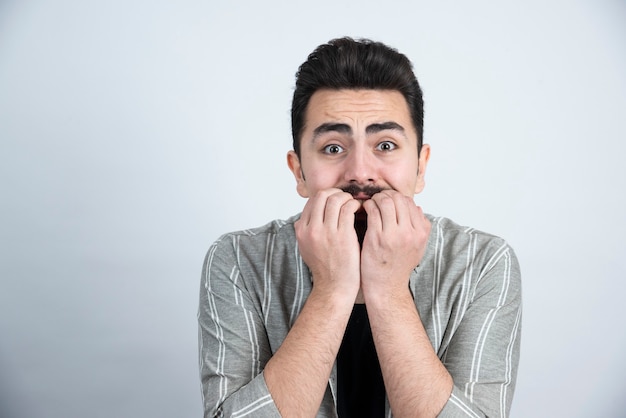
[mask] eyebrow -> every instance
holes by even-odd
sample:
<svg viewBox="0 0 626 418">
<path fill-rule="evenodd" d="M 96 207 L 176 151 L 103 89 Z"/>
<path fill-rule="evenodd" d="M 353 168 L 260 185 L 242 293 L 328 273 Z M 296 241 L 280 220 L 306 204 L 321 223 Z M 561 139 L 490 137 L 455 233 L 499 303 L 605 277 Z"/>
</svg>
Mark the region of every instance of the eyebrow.
<svg viewBox="0 0 626 418">
<path fill-rule="evenodd" d="M 379 123 L 375 123 L 367 126 L 366 130 L 366 134 L 374 134 L 382 131 L 389 130 L 394 130 L 399 131 L 404 134 L 405 130 L 402 126 L 395 122 L 389 121 L 390 122 Z"/>
<path fill-rule="evenodd" d="M 352 129 L 348 124 L 340 123 L 323 123 L 313 131 L 313 141 L 323 134 L 330 132 L 334 132 L 345 135 L 352 135 Z M 400 124 L 390 121 L 388 122 L 376 123 L 368 125 L 366 128 L 366 135 L 375 134 L 387 130 L 393 130 L 401 132 L 404 136 L 405 130 Z"/>
<path fill-rule="evenodd" d="M 346 134 L 351 135 L 352 131 L 351 127 L 347 124 L 339 123 L 323 123 L 316 128 L 313 132 L 313 141 L 323 134 L 330 132 L 335 132 L 341 134 Z"/>
</svg>

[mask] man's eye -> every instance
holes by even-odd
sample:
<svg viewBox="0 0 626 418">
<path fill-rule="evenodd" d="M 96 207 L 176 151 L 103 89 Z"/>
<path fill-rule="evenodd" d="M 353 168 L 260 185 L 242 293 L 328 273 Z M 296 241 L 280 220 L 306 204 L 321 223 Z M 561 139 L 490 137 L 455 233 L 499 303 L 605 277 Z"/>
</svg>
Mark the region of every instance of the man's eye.
<svg viewBox="0 0 626 418">
<path fill-rule="evenodd" d="M 392 142 L 388 141 L 384 141 L 380 143 L 379 143 L 376 148 L 380 151 L 389 151 L 393 150 L 398 146 Z"/>
<path fill-rule="evenodd" d="M 323 152 L 327 154 L 338 154 L 344 151 L 344 150 L 341 146 L 334 144 L 330 144 L 332 145 L 328 145 L 323 148 Z"/>
</svg>

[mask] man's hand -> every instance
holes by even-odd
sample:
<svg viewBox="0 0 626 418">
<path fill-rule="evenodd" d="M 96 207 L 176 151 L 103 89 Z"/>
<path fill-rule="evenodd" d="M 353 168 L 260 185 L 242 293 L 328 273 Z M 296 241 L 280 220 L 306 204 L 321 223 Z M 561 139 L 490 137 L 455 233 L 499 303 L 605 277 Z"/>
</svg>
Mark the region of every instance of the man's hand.
<svg viewBox="0 0 626 418">
<path fill-rule="evenodd" d="M 354 227 L 354 214 L 360 207 L 360 203 L 349 194 L 337 189 L 329 189 L 318 193 L 307 202 L 300 218 L 294 226 L 300 252 L 313 277 L 313 288 L 293 326 L 279 348 L 265 366 L 264 375 L 268 388 L 277 407 L 282 416 L 315 416 L 320 407 L 330 374 L 345 331 L 360 284 L 359 264 L 360 260 L 359 245 Z"/>
<path fill-rule="evenodd" d="M 361 279 L 364 296 L 389 297 L 393 298 L 408 292 L 408 282 L 411 272 L 420 262 L 425 252 L 431 228 L 431 224 L 424 215 L 420 207 L 416 206 L 412 199 L 392 190 L 386 190 L 376 194 L 370 199 L 364 202 L 363 206 L 368 215 L 368 225 L 363 245 L 361 257 Z"/>
<path fill-rule="evenodd" d="M 319 192 L 308 200 L 303 210 L 301 217 L 295 224 L 295 230 L 300 252 L 305 262 L 311 271 L 314 283 L 314 291 L 321 291 L 328 296 L 343 296 L 354 299 L 358 291 L 360 283 L 360 250 L 354 226 L 355 213 L 360 207 L 360 202 L 354 199 L 350 194 L 337 189 L 329 189 Z"/>
<path fill-rule="evenodd" d="M 452 378 L 437 356 L 425 330 L 408 287 L 411 272 L 421 261 L 426 249 L 431 229 L 431 224 L 411 199 L 395 191 L 385 190 L 364 203 L 364 207 L 368 214 L 368 228 L 365 236 L 361 257 L 361 284 L 376 348 L 390 405 L 394 416 L 437 416 L 449 398 L 453 385 Z"/>
</svg>

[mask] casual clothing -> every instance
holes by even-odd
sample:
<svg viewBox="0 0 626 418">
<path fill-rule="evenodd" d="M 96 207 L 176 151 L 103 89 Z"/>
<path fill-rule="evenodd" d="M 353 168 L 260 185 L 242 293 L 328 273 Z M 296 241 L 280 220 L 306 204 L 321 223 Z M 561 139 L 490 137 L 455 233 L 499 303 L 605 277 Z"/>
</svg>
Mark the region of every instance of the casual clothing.
<svg viewBox="0 0 626 418">
<path fill-rule="evenodd" d="M 336 359 L 337 379 L 337 410 L 339 418 L 385 418 L 385 412 L 386 396 L 384 382 L 370 326 L 365 304 L 355 304 L 351 315 Z"/>
<path fill-rule="evenodd" d="M 432 228 L 424 257 L 409 277 L 409 286 L 422 322 L 435 351 L 453 378 L 454 388 L 439 417 L 502 417 L 508 415 L 514 391 L 519 355 L 521 324 L 521 283 L 518 263 L 513 251 L 503 239 L 469 228 L 460 226 L 445 218 L 429 216 Z M 311 290 L 311 276 L 299 253 L 293 225 L 298 215 L 284 221 L 275 221 L 260 228 L 227 234 L 216 241 L 209 250 L 204 263 L 198 317 L 199 322 L 200 368 L 205 416 L 262 417 L 280 417 L 266 385 L 263 372 L 266 363 L 279 348 L 302 308 Z M 337 372 L 335 364 L 317 417 L 336 417 Z M 386 416 L 392 416 L 387 401 Z"/>
</svg>

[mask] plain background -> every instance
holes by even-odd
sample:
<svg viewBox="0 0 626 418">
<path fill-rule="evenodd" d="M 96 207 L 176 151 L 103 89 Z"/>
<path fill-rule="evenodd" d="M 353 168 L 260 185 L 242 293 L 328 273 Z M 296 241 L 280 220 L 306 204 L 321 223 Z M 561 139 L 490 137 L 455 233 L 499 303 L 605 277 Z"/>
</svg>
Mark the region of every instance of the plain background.
<svg viewBox="0 0 626 418">
<path fill-rule="evenodd" d="M 524 297 L 522 357 L 512 417 L 619 417 L 626 412 L 625 257 L 625 227 L 626 3 L 620 0 L 523 1 L 364 1 L 355 2 L 155 1 L 5 0 L 0 3 L 0 263 L 0 416 L 5 417 L 196 417 L 202 415 L 198 374 L 196 316 L 201 266 L 207 248 L 221 233 L 256 226 L 297 213 L 303 206 L 284 158 L 291 146 L 289 112 L 295 70 L 314 47 L 337 36 L 369 37 L 395 46 L 413 61 L 426 101 L 425 141 L 433 146 L 425 191 L 415 199 L 428 212 L 505 237 L 515 248 L 522 264 Z"/>
</svg>

